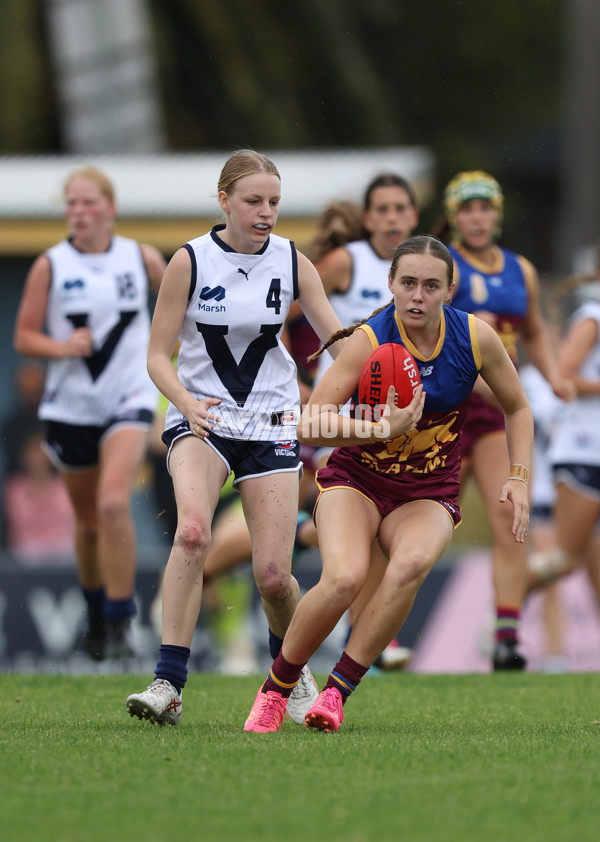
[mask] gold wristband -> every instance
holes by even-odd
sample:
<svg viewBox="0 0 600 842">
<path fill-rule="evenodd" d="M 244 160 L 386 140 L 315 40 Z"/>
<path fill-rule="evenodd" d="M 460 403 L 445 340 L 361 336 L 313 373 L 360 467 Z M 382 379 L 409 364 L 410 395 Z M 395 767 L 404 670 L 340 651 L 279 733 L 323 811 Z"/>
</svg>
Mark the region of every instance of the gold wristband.
<svg viewBox="0 0 600 842">
<path fill-rule="evenodd" d="M 516 479 L 528 484 L 529 470 L 526 466 L 519 463 L 511 464 L 509 479 Z"/>
</svg>

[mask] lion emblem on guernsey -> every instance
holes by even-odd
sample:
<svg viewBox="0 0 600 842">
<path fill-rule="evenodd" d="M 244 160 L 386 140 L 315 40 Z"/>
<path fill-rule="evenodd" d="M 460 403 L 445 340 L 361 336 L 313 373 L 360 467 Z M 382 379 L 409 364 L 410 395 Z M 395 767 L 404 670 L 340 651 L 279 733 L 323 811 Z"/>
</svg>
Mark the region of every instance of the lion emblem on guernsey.
<svg viewBox="0 0 600 842">
<path fill-rule="evenodd" d="M 363 453 L 362 458 L 363 464 L 377 471 L 387 471 L 383 464 L 392 458 L 398 462 L 405 462 L 413 455 L 420 454 L 427 463 L 436 458 L 444 444 L 455 440 L 459 434 L 452 430 L 459 411 L 453 411 L 450 415 L 440 421 L 439 419 L 431 420 L 425 428 L 417 429 L 386 442 L 380 451 L 376 453 L 368 452 Z"/>
</svg>

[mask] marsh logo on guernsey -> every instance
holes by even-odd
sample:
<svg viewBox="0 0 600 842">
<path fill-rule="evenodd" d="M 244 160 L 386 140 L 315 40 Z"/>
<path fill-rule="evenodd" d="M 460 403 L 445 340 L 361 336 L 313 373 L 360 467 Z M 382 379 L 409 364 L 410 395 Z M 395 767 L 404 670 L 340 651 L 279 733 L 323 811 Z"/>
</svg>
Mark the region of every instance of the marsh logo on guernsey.
<svg viewBox="0 0 600 842">
<path fill-rule="evenodd" d="M 199 294 L 199 300 L 198 307 L 200 310 L 212 312 L 222 312 L 226 310 L 226 306 L 223 304 L 215 304 L 211 305 L 204 302 L 212 300 L 219 302 L 223 301 L 225 299 L 226 293 L 225 289 L 220 285 L 213 288 L 207 286 L 203 287 Z"/>
<path fill-rule="evenodd" d="M 59 293 L 64 300 L 72 301 L 74 299 L 79 299 L 84 293 L 85 287 L 85 283 L 82 279 L 76 278 L 78 279 L 66 279 L 62 284 L 62 288 Z"/>
<path fill-rule="evenodd" d="M 274 452 L 276 456 L 282 456 L 295 457 L 295 447 L 297 441 L 293 440 L 286 441 L 272 442 L 274 446 Z"/>
</svg>

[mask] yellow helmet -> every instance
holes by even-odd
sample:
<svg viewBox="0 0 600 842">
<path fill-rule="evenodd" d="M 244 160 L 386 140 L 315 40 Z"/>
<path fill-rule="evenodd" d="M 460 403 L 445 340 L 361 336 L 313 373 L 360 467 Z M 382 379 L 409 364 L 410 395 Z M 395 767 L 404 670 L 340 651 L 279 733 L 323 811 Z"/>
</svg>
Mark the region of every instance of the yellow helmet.
<svg viewBox="0 0 600 842">
<path fill-rule="evenodd" d="M 501 188 L 497 181 L 489 174 L 481 170 L 460 172 L 449 182 L 444 192 L 444 208 L 454 239 L 461 239 L 456 223 L 456 214 L 461 205 L 472 199 L 483 199 L 489 201 L 498 213 L 498 221 L 494 234 L 495 240 L 500 236 L 503 217 L 503 196 Z"/>
</svg>

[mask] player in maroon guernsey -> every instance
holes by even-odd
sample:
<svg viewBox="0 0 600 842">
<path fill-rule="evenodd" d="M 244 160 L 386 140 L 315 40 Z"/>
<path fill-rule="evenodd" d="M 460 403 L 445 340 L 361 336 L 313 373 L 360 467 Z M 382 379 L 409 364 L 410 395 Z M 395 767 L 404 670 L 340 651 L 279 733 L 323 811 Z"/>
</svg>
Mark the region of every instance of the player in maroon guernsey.
<svg viewBox="0 0 600 842">
<path fill-rule="evenodd" d="M 321 492 L 315 511 L 323 568 L 321 579 L 299 602 L 281 649 L 258 693 L 244 730 L 261 733 L 278 730 L 286 713 L 287 701 L 306 663 L 336 625 L 366 581 L 372 543 L 377 537 L 390 561 L 383 578 L 356 618 L 346 648 L 305 719 L 306 726 L 335 732 L 343 720 L 343 705 L 370 666 L 405 621 L 422 582 L 448 545 L 461 516 L 458 504 L 459 442 L 467 401 L 479 374 L 491 388 L 505 415 L 511 466 L 509 475 L 498 489 L 499 499 L 513 506 L 511 529 L 516 544 L 524 542 L 529 520 L 527 481 L 533 434 L 531 411 L 516 371 L 498 335 L 488 324 L 466 313 L 445 306 L 453 289 L 453 260 L 447 248 L 435 237 L 417 236 L 398 246 L 390 268 L 389 287 L 394 300 L 359 326 L 354 325 L 333 335 L 325 346 L 349 335 L 336 361 L 319 382 L 303 412 L 298 432 L 302 440 L 315 445 L 329 444 L 335 447 L 326 467 L 316 475 Z M 389 341 L 403 344 L 417 361 L 422 382 L 405 408 L 396 407 L 394 388 L 390 388 L 381 420 L 365 420 L 360 412 L 349 418 L 338 411 L 356 391 L 360 376 L 373 349 Z"/>
</svg>

